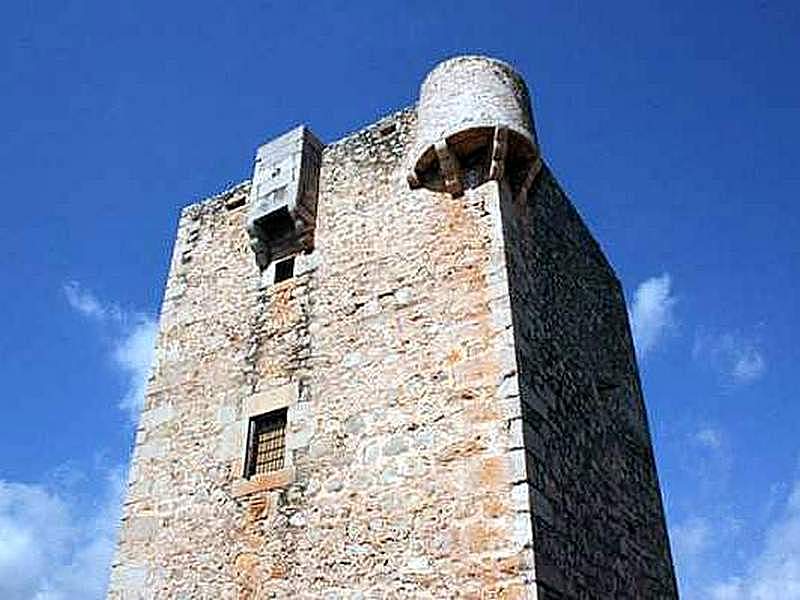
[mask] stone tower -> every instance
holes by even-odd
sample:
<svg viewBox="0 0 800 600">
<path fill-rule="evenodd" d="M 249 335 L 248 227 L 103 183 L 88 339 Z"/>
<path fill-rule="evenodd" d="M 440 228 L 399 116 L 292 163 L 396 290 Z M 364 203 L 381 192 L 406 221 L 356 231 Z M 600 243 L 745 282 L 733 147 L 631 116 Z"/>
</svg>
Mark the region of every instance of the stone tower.
<svg viewBox="0 0 800 600">
<path fill-rule="evenodd" d="M 510 66 L 492 59 L 468 56 L 438 64 L 422 85 L 419 103 L 326 146 L 305 127 L 295 129 L 258 149 L 252 180 L 183 210 L 163 302 L 155 362 L 137 434 L 109 598 L 501 598 L 505 599 L 677 598 L 663 510 L 622 289 L 601 250 L 541 158 L 525 83 Z"/>
</svg>

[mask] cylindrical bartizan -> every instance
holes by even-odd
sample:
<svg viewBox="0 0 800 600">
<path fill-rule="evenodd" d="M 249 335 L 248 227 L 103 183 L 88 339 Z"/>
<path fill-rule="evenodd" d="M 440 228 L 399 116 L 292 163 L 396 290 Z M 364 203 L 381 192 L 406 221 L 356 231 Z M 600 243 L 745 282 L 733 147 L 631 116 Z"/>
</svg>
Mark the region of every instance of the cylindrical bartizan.
<svg viewBox="0 0 800 600">
<path fill-rule="evenodd" d="M 527 86 L 521 76 L 507 63 L 481 56 L 462 56 L 443 61 L 431 71 L 422 84 L 418 106 L 418 122 L 417 141 L 409 169 L 408 179 L 411 187 L 424 187 L 438 191 L 446 191 L 456 195 L 462 190 L 461 169 L 481 161 L 487 164 L 486 173 L 490 179 L 500 179 L 509 168 L 529 165 L 538 158 L 538 148 Z"/>
</svg>

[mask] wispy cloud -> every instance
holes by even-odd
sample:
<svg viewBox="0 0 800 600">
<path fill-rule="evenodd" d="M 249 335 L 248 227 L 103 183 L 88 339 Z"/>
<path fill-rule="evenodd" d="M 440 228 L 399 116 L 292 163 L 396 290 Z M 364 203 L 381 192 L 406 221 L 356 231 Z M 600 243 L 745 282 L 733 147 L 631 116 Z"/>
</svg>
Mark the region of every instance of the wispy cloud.
<svg viewBox="0 0 800 600">
<path fill-rule="evenodd" d="M 722 501 L 723 489 L 717 489 L 714 495 L 715 503 L 705 503 L 706 512 L 686 516 L 684 520 L 670 528 L 670 537 L 682 592 L 681 597 L 687 600 L 800 600 L 800 477 L 793 482 L 772 486 L 765 496 L 762 514 L 767 523 L 763 540 L 754 540 L 743 520 L 731 514 Z M 691 437 L 695 446 L 706 447 L 711 454 L 724 453 L 729 441 L 722 430 L 708 427 L 697 430 Z"/>
<path fill-rule="evenodd" d="M 157 329 L 157 325 L 153 319 L 143 317 L 137 321 L 127 333 L 118 339 L 113 351 L 113 357 L 115 363 L 127 379 L 127 389 L 119 404 L 120 408 L 128 411 L 132 418 L 136 418 L 142 408 L 146 387 L 150 372 Z"/>
<path fill-rule="evenodd" d="M 711 585 L 708 589 L 708 597 L 714 600 L 770 600 L 774 599 L 789 600 L 800 600 L 800 481 L 796 481 L 781 513 L 768 529 L 761 552 L 748 565 L 745 574 L 728 578 Z"/>
<path fill-rule="evenodd" d="M 682 466 L 685 474 L 694 481 L 692 503 L 684 507 L 686 512 L 677 523 L 670 523 L 670 537 L 682 598 L 689 600 L 708 600 L 708 586 L 716 579 L 718 573 L 731 573 L 727 566 L 736 558 L 732 555 L 742 545 L 738 543 L 743 530 L 744 523 L 736 513 L 736 509 L 726 501 L 733 464 L 731 441 L 725 430 L 713 424 L 704 424 L 686 433 L 685 441 L 681 445 L 685 452 Z"/>
<path fill-rule="evenodd" d="M 123 313 L 118 306 L 111 304 L 105 305 L 90 291 L 85 289 L 76 281 L 69 281 L 63 285 L 63 290 L 67 301 L 70 306 L 85 317 L 99 321 L 121 321 L 123 317 Z"/>
<path fill-rule="evenodd" d="M 671 541 L 675 555 L 682 561 L 693 560 L 708 548 L 711 541 L 712 529 L 707 519 L 695 516 L 676 526 L 671 530 L 670 535 Z"/>
<path fill-rule="evenodd" d="M 104 597 L 113 553 L 124 485 L 124 469 L 120 467 L 86 471 L 67 463 L 55 470 L 48 483 L 25 483 L 0 480 L 0 598 L 11 600 L 99 600 Z M 149 373 L 157 327 L 153 318 L 141 312 L 122 309 L 118 303 L 104 301 L 75 280 L 61 286 L 66 302 L 80 317 L 96 324 L 95 332 L 107 346 L 109 364 L 126 383 L 126 391 L 117 404 L 134 419 L 138 417 Z M 100 488 L 99 500 L 87 502 L 87 487 Z M 74 489 L 83 490 L 82 494 L 75 494 Z"/>
<path fill-rule="evenodd" d="M 720 430 L 712 427 L 704 427 L 696 432 L 694 435 L 694 441 L 702 446 L 712 450 L 720 450 L 722 446 L 723 433 Z"/>
<path fill-rule="evenodd" d="M 638 355 L 642 357 L 653 349 L 656 345 L 675 324 L 674 311 L 676 300 L 671 288 L 672 283 L 670 275 L 665 273 L 661 276 L 649 278 L 640 284 L 635 290 L 633 302 L 629 309 L 630 322 L 635 345 Z"/>
<path fill-rule="evenodd" d="M 9 482 L 0 480 L 0 597 L 9 600 L 98 600 L 104 597 L 114 545 L 123 485 L 123 473 L 121 467 L 103 471 L 104 482 L 99 502 L 89 511 L 81 511 L 69 494 L 52 486 Z"/>
<path fill-rule="evenodd" d="M 745 336 L 738 332 L 728 332 L 720 334 L 709 334 L 701 331 L 696 334 L 692 353 L 694 358 L 699 361 L 708 363 L 724 377 L 728 382 L 739 385 L 750 383 L 762 377 L 767 370 L 767 363 L 763 353 L 754 339 Z"/>
<path fill-rule="evenodd" d="M 724 509 L 717 508 L 706 515 L 690 515 L 685 520 L 670 528 L 670 539 L 682 598 L 686 600 L 709 600 L 713 598 L 711 590 L 717 585 L 715 578 L 719 572 L 730 573 L 729 566 L 742 535 L 742 521 L 726 513 Z"/>
<path fill-rule="evenodd" d="M 103 329 L 104 336 L 110 339 L 109 350 L 111 363 L 126 381 L 126 390 L 119 402 L 119 407 L 128 412 L 133 420 L 137 418 L 143 402 L 146 385 L 150 371 L 157 328 L 154 318 L 140 312 L 123 310 L 118 304 L 111 302 L 103 302 L 91 291 L 86 289 L 74 280 L 63 285 L 63 290 L 67 303 L 82 316 L 98 323 Z"/>
<path fill-rule="evenodd" d="M 703 425 L 688 435 L 687 443 L 683 447 L 682 462 L 683 472 L 695 481 L 694 488 L 695 499 L 702 500 L 710 507 L 720 508 L 719 504 L 722 498 L 727 492 L 733 471 L 735 458 L 734 449 L 727 435 L 720 427 L 709 425 Z M 732 518 L 729 514 L 724 519 L 720 513 L 711 511 L 706 516 L 713 517 L 718 529 L 720 519 L 725 520 L 729 529 Z"/>
</svg>

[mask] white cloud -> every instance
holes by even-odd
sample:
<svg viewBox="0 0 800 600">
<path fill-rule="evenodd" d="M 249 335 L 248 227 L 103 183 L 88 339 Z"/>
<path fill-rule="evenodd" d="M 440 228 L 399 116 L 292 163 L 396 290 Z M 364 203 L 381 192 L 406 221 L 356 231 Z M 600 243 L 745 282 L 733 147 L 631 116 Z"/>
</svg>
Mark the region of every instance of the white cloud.
<svg viewBox="0 0 800 600">
<path fill-rule="evenodd" d="M 125 375 L 128 382 L 127 390 L 120 402 L 120 408 L 128 411 L 135 420 L 142 407 L 153 356 L 154 347 L 157 331 L 157 325 L 155 321 L 149 318 L 143 317 L 131 328 L 129 332 L 118 340 L 113 352 L 114 362 Z"/>
<path fill-rule="evenodd" d="M 699 332 L 695 337 L 693 352 L 694 359 L 707 362 L 731 383 L 740 385 L 750 383 L 762 377 L 766 370 L 767 364 L 763 354 L 754 340 L 743 335 L 738 332 L 731 332 L 715 335 Z"/>
<path fill-rule="evenodd" d="M 772 514 L 761 543 L 753 546 L 743 538 L 742 521 L 725 516 L 724 512 L 702 516 L 690 516 L 678 525 L 670 528 L 670 537 L 681 589 L 681 597 L 687 600 L 800 600 L 800 479 L 795 481 L 788 494 L 784 493 L 775 507 L 775 493 L 780 486 L 771 489 L 764 514 Z M 748 547 L 753 548 L 748 555 L 741 552 Z"/>
<path fill-rule="evenodd" d="M 683 560 L 693 559 L 703 552 L 708 546 L 711 540 L 712 529 L 707 519 L 699 517 L 692 517 L 685 522 L 678 525 L 673 528 L 670 533 L 671 542 L 676 556 Z"/>
<path fill-rule="evenodd" d="M 91 600 L 104 598 L 114 548 L 124 483 L 123 468 L 86 471 L 69 462 L 55 469 L 46 484 L 12 482 L 0 480 L 0 598 L 8 600 Z M 126 383 L 126 390 L 118 405 L 135 419 L 140 409 L 150 368 L 156 331 L 156 322 L 145 314 L 121 309 L 118 304 L 103 301 L 74 280 L 62 287 L 67 304 L 82 317 L 96 323 L 97 333 L 108 346 L 108 362 Z M 100 488 L 99 497 L 88 502 L 89 487 Z M 74 494 L 75 490 L 82 491 L 83 496 Z"/>
<path fill-rule="evenodd" d="M 61 491 L 44 485 L 15 483 L 0 480 L 0 599 L 9 600 L 90 600 L 104 597 L 114 545 L 123 485 L 122 469 L 113 469 L 106 472 L 100 503 L 82 515 L 77 503 Z"/>
<path fill-rule="evenodd" d="M 670 526 L 670 540 L 682 598 L 686 600 L 708 600 L 710 583 L 719 579 L 718 573 L 731 574 L 730 565 L 742 558 L 735 553 L 740 549 L 744 523 L 737 513 L 736 507 L 726 502 L 733 463 L 733 454 L 726 431 L 717 426 L 705 424 L 688 433 L 682 446 L 685 451 L 683 469 L 693 482 L 692 503 L 686 507 L 687 512 L 680 521 Z"/>
<path fill-rule="evenodd" d="M 732 577 L 714 584 L 708 589 L 708 597 L 714 600 L 726 600 L 733 598 L 740 600 L 800 600 L 800 481 L 796 481 L 781 514 L 768 529 L 761 553 L 749 564 L 745 575 Z"/>
<path fill-rule="evenodd" d="M 764 372 L 766 367 L 764 359 L 761 353 L 757 349 L 750 347 L 742 349 L 736 357 L 733 365 L 732 374 L 735 380 L 744 383 L 758 379 Z"/>
<path fill-rule="evenodd" d="M 740 588 L 741 582 L 737 579 L 733 579 L 726 583 L 719 583 L 712 586 L 709 590 L 708 596 L 712 600 L 736 600 L 742 598 Z"/>
<path fill-rule="evenodd" d="M 700 445 L 712 450 L 719 450 L 722 445 L 723 435 L 721 430 L 710 427 L 706 427 L 697 431 L 694 435 L 694 440 Z"/>
<path fill-rule="evenodd" d="M 677 299 L 672 295 L 670 275 L 666 273 L 658 277 L 649 278 L 640 284 L 635 291 L 633 303 L 629 310 L 632 333 L 637 352 L 641 357 L 653 349 L 675 323 L 674 316 L 674 307 Z"/>
<path fill-rule="evenodd" d="M 153 356 L 153 352 L 157 330 L 157 324 L 154 319 L 142 313 L 122 310 L 116 303 L 101 302 L 94 293 L 85 289 L 76 281 L 71 281 L 62 286 L 68 304 L 83 316 L 99 323 L 104 329 L 104 333 L 111 338 L 110 351 L 110 361 L 126 381 L 126 390 L 119 402 L 119 406 L 130 414 L 132 420 L 136 420 L 142 405 Z"/>
<path fill-rule="evenodd" d="M 670 539 L 681 596 L 685 600 L 708 600 L 712 598 L 712 583 L 717 581 L 718 573 L 731 573 L 729 566 L 735 558 L 736 549 L 741 546 L 742 522 L 738 519 L 727 515 L 725 510 L 718 507 L 712 507 L 711 511 L 706 515 L 690 515 L 682 522 L 670 528 Z"/>
<path fill-rule="evenodd" d="M 112 304 L 104 305 L 91 291 L 83 289 L 81 285 L 76 281 L 69 281 L 63 285 L 63 291 L 69 305 L 78 312 L 84 316 L 99 321 L 121 321 L 123 318 L 123 311 L 116 305 Z"/>
</svg>

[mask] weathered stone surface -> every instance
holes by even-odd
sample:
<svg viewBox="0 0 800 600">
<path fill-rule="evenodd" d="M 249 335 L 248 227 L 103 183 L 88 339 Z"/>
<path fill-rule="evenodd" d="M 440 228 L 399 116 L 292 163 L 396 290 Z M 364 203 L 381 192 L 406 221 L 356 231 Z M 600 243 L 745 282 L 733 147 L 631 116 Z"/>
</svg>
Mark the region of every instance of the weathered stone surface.
<svg viewBox="0 0 800 600">
<path fill-rule="evenodd" d="M 417 140 L 417 114 L 408 108 L 323 149 L 313 251 L 295 256 L 294 277 L 276 284 L 255 265 L 245 228 L 250 190 L 247 182 L 183 211 L 163 302 L 156 359 L 135 447 L 109 598 L 674 598 L 674 583 L 646 422 L 621 291 L 602 254 L 546 168 L 532 182 L 527 202 L 516 202 L 512 190 L 520 173 L 507 169 L 499 182 L 486 176 L 498 152 L 491 144 L 463 170 L 463 196 L 409 187 L 405 174 Z M 249 416 L 277 408 L 287 409 L 285 468 L 255 480 L 243 478 Z"/>
<path fill-rule="evenodd" d="M 534 554 L 538 581 L 545 588 L 544 598 L 672 598 L 677 596 L 658 483 L 621 286 L 598 246 L 547 168 L 542 169 L 524 203 L 517 202 L 506 185 L 500 190 L 519 376 L 517 382 L 522 403 L 525 447 L 529 463 L 530 504 L 534 517 Z"/>
</svg>

